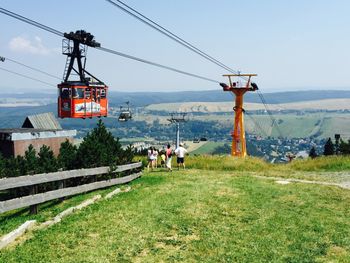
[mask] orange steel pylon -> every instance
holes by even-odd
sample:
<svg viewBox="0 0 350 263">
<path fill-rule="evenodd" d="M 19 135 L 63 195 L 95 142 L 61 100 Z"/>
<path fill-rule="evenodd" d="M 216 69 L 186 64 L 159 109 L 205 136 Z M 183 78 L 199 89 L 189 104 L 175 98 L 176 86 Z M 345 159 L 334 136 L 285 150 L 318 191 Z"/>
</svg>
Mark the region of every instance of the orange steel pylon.
<svg viewBox="0 0 350 263">
<path fill-rule="evenodd" d="M 224 91 L 232 92 L 235 96 L 235 105 L 233 109 L 235 112 L 234 125 L 234 129 L 232 133 L 231 132 L 232 140 L 231 155 L 239 157 L 245 157 L 247 154 L 245 134 L 244 123 L 244 119 L 243 98 L 244 94 L 249 91 L 256 91 L 258 88 L 255 83 L 251 83 L 251 77 L 258 76 L 255 74 L 228 74 L 226 75 L 222 75 L 229 78 L 229 85 L 224 83 L 220 83 Z M 234 77 L 241 78 L 245 78 L 244 83 L 235 80 Z"/>
</svg>

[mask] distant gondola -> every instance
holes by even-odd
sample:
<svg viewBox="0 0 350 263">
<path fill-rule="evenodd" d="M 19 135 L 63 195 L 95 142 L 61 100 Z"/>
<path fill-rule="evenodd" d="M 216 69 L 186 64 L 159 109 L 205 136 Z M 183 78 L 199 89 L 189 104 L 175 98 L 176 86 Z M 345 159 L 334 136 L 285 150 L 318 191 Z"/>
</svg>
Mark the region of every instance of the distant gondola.
<svg viewBox="0 0 350 263">
<path fill-rule="evenodd" d="M 126 105 L 128 106 L 120 106 L 120 111 L 118 119 L 119 122 L 125 122 L 132 119 L 132 113 L 130 109 L 129 102 L 130 101 L 126 102 Z"/>
</svg>

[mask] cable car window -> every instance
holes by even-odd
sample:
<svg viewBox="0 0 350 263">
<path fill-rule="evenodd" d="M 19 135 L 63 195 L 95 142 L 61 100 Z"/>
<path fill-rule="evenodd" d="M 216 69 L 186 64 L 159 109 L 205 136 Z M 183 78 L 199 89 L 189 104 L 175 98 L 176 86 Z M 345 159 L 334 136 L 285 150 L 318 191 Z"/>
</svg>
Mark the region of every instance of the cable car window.
<svg viewBox="0 0 350 263">
<path fill-rule="evenodd" d="M 101 92 L 101 98 L 106 98 L 106 90 L 105 89 L 101 89 L 100 94 Z"/>
<path fill-rule="evenodd" d="M 74 88 L 73 91 L 73 98 L 80 98 L 80 99 L 84 97 L 84 92 L 82 88 Z"/>
<path fill-rule="evenodd" d="M 85 91 L 85 97 L 86 99 L 90 99 L 91 97 L 91 89 L 90 88 L 86 88 Z"/>
<path fill-rule="evenodd" d="M 68 88 L 61 88 L 61 92 L 60 97 L 63 99 L 69 99 L 70 97 L 70 89 Z"/>
</svg>

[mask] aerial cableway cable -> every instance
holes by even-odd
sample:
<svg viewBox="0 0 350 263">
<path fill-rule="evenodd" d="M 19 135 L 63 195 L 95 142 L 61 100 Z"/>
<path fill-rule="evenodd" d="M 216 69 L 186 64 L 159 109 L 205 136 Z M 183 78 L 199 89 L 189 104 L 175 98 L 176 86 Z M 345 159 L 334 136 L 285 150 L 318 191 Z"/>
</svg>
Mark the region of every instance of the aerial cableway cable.
<svg viewBox="0 0 350 263">
<path fill-rule="evenodd" d="M 4 57 L 6 61 L 10 61 L 17 64 L 38 72 L 46 75 L 53 78 L 61 80 L 62 79 L 56 76 L 41 70 L 27 65 L 12 59 L 8 58 L 9 57 Z"/>
<path fill-rule="evenodd" d="M 123 11 L 132 16 L 140 21 L 156 30 L 162 34 L 182 45 L 192 51 L 196 53 L 206 59 L 232 73 L 238 73 L 238 71 L 234 70 L 216 59 L 205 52 L 194 46 L 180 37 L 157 23 L 136 10 L 123 2 L 119 0 L 111 1 L 113 0 L 105 0 Z"/>
<path fill-rule="evenodd" d="M 22 21 L 37 27 L 52 33 L 57 35 L 61 37 L 64 37 L 64 33 L 61 32 L 52 28 L 25 17 L 10 11 L 0 7 L 0 12 L 7 15 Z"/>
<path fill-rule="evenodd" d="M 230 72 L 235 74 L 239 74 L 239 71 L 233 69 L 211 56 L 205 52 L 196 47 L 191 44 L 154 21 L 135 9 L 131 7 L 125 3 L 119 0 L 104 0 L 117 7 L 126 13 L 137 19 L 143 23 L 149 26 L 157 31 L 194 52 L 213 63 L 226 70 Z M 272 121 L 272 127 L 276 124 L 276 128 L 278 133 L 280 137 L 283 137 L 281 132 L 270 110 L 268 109 L 266 101 L 262 93 L 258 91 L 259 96 L 266 110 Z M 247 78 L 241 75 L 241 78 L 246 80 Z"/>
<path fill-rule="evenodd" d="M 246 110 L 245 112 L 246 116 L 250 118 L 251 122 L 252 121 L 258 132 L 260 131 L 261 133 L 267 137 L 269 136 L 266 131 L 262 128 L 261 124 L 249 113 Z"/>
<path fill-rule="evenodd" d="M 271 111 L 269 110 L 265 99 L 261 92 L 258 89 L 258 94 L 268 114 L 272 122 L 272 127 L 274 127 L 275 126 L 278 133 L 279 137 L 283 138 L 283 136 L 281 130 L 279 128 L 278 124 Z"/>
<path fill-rule="evenodd" d="M 110 0 L 105 0 L 116 6 L 160 32 L 169 37 L 205 58 L 230 72 L 235 73 L 240 73 L 232 69 L 222 63 L 189 43 L 171 32 L 140 13 L 118 0 L 119 3 L 121 3 L 140 16 L 144 18 L 144 19 L 141 18 L 114 2 Z M 204 80 L 212 82 L 219 83 L 218 81 L 195 74 L 190 73 L 157 63 L 153 62 L 133 56 L 122 53 L 114 50 L 102 47 L 99 47 L 100 50 L 120 56 L 162 68 Z M 0 13 L 2 13 L 29 24 L 64 38 L 64 33 L 45 25 L 20 15 L 0 7 Z M 276 121 L 270 111 L 267 107 L 266 102 L 261 92 L 258 91 L 259 96 L 264 106 L 272 121 L 272 125 L 275 125 Z M 280 136 L 283 137 L 279 127 L 275 126 Z M 146 18 L 149 22 L 145 21 Z M 244 77 L 240 77 L 244 79 Z"/>
<path fill-rule="evenodd" d="M 106 52 L 120 56 L 134 60 L 151 65 L 162 68 L 166 69 L 182 74 L 205 80 L 216 83 L 219 83 L 219 81 L 205 77 L 195 74 L 187 72 L 174 68 L 157 63 L 149 61 L 144 59 L 138 58 L 134 56 L 128 55 L 117 51 L 102 47 L 97 47 L 95 48 L 103 51 Z"/>
<path fill-rule="evenodd" d="M 103 47 L 96 47 L 97 49 L 113 54 L 134 60 L 151 65 L 155 66 L 175 72 L 193 77 L 212 82 L 219 83 L 221 82 L 206 77 L 191 73 L 183 71 L 178 69 L 153 62 L 140 58 L 133 56 L 120 52 L 110 49 Z M 27 18 L 2 8 L 0 8 L 0 12 L 4 14 L 8 15 L 21 21 L 27 23 L 54 34 L 64 37 L 64 33 L 61 32 L 52 28 Z"/>
<path fill-rule="evenodd" d="M 46 82 L 35 78 L 33 78 L 29 76 L 19 73 L 13 71 L 0 67 L 0 70 L 2 70 L 16 75 L 29 79 L 45 84 L 51 86 L 56 87 L 56 85 L 51 83 Z"/>
</svg>

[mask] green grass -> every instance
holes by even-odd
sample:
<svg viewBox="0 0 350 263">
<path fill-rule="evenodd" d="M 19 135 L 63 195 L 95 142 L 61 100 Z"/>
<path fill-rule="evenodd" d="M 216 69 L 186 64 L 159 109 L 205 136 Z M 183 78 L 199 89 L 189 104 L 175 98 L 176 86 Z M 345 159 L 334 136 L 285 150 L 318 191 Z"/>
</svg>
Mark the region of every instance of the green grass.
<svg viewBox="0 0 350 263">
<path fill-rule="evenodd" d="M 61 212 L 70 207 L 75 206 L 79 204 L 85 200 L 94 196 L 98 194 L 103 194 L 112 190 L 105 189 L 92 192 L 85 194 L 75 196 L 70 198 L 66 198 L 63 202 L 57 201 L 52 201 L 42 204 L 38 206 L 39 212 L 37 215 L 31 215 L 28 208 L 20 209 L 9 211 L 5 213 L 0 214 L 0 236 L 6 234 L 10 232 L 22 224 L 26 221 L 35 219 L 39 222 L 43 222 L 47 220 L 51 219 Z"/>
<path fill-rule="evenodd" d="M 300 160 L 296 160 L 288 164 L 287 167 L 288 167 L 295 170 L 304 171 L 328 171 L 332 172 L 341 171 L 350 171 L 350 157 L 348 156 L 330 156 L 326 157 L 322 156 L 324 157 L 319 157 L 314 159 Z"/>
<path fill-rule="evenodd" d="M 149 173 L 145 172 L 144 176 L 132 183 L 132 191 L 118 195 L 107 201 L 103 200 L 65 218 L 58 224 L 52 227 L 27 234 L 28 240 L 16 246 L 0 251 L 0 262 L 173 262 L 177 261 L 194 262 L 350 262 L 350 211 L 349 207 L 350 191 L 331 186 L 327 186 L 293 183 L 286 185 L 276 184 L 274 179 L 268 177 L 281 177 L 333 182 L 349 181 L 350 157 L 325 157 L 307 160 L 297 160 L 285 165 L 269 164 L 258 158 L 239 159 L 226 156 L 189 156 L 185 158 L 188 170 L 169 173 L 160 170 Z M 7 233 L 29 219 L 36 219 L 40 222 L 50 219 L 65 209 L 78 204 L 98 193 L 104 195 L 113 189 L 109 188 L 70 198 L 60 203 L 51 202 L 40 206 L 39 215 L 31 216 L 25 209 L 8 212 L 0 215 L 0 235 Z M 255 178 L 256 174 L 267 178 Z"/>
<path fill-rule="evenodd" d="M 174 262 L 178 261 L 195 262 L 350 262 L 350 212 L 349 208 L 350 192 L 334 187 L 299 184 L 278 185 L 273 180 L 252 178 L 243 174 L 230 171 L 221 171 L 189 170 L 170 173 L 159 172 L 147 173 L 140 179 L 132 183 L 132 191 L 118 195 L 108 201 L 101 201 L 64 219 L 61 223 L 50 228 L 34 232 L 33 237 L 17 247 L 0 251 L 0 262 Z"/>
<path fill-rule="evenodd" d="M 208 141 L 208 142 L 197 149 L 191 152 L 191 155 L 197 155 L 210 154 L 214 152 L 217 147 L 222 146 L 226 143 L 222 142 L 216 142 Z"/>
</svg>

